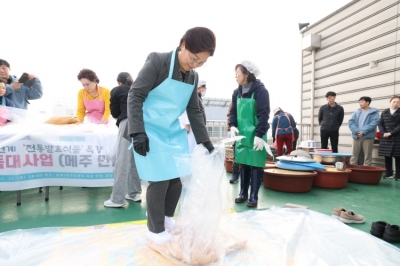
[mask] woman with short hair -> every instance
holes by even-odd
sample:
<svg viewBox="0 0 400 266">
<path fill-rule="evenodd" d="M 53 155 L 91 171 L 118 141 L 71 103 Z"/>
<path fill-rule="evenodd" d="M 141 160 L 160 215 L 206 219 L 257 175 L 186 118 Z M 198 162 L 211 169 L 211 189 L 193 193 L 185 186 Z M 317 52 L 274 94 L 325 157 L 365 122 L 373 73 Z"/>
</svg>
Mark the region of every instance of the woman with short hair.
<svg viewBox="0 0 400 266">
<path fill-rule="evenodd" d="M 78 92 L 78 105 L 76 114 L 76 118 L 82 123 L 86 117 L 90 123 L 103 124 L 107 124 L 110 114 L 110 90 L 104 87 L 98 85 L 99 79 L 94 71 L 89 69 L 82 69 L 79 73 L 77 77 L 82 84 L 83 88 Z"/>
<path fill-rule="evenodd" d="M 209 57 L 214 55 L 216 43 L 215 34 L 210 30 L 203 27 L 196 27 L 186 31 L 176 49 L 167 53 L 152 53 L 148 56 L 144 65 L 131 87 L 128 96 L 128 121 L 129 129 L 126 135 L 133 139 L 134 155 L 136 164 L 140 179 L 149 181 L 146 195 L 148 223 L 147 239 L 155 244 L 163 244 L 169 242 L 173 237 L 165 230 L 174 228 L 173 216 L 181 194 L 182 186 L 180 175 L 173 157 L 189 153 L 187 135 L 186 130 L 181 128 L 178 117 L 186 110 L 197 143 L 202 143 L 210 153 L 214 148 L 211 142 L 204 122 L 204 118 L 199 106 L 197 91 L 198 83 L 198 74 L 194 69 L 205 64 Z"/>
<path fill-rule="evenodd" d="M 244 203 L 247 199 L 247 206 L 252 207 L 256 207 L 258 203 L 258 193 L 263 177 L 266 158 L 266 151 L 263 138 L 266 134 L 269 127 L 268 121 L 270 111 L 269 94 L 263 83 L 256 78 L 260 72 L 257 66 L 251 62 L 246 60 L 235 66 L 236 76 L 236 81 L 239 87 L 233 91 L 232 100 L 232 105 L 230 111 L 230 126 L 231 138 L 237 134 L 247 137 L 235 142 L 235 162 L 241 164 L 240 175 L 240 192 L 238 196 L 235 200 L 236 203 Z M 250 198 L 248 195 L 248 190 L 251 180 Z"/>
</svg>

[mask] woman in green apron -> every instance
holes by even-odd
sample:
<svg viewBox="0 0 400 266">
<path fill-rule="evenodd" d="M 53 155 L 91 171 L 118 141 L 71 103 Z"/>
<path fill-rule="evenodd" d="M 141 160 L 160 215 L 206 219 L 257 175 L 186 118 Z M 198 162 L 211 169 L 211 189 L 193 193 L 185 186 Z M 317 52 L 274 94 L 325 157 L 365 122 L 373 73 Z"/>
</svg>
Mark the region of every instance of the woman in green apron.
<svg viewBox="0 0 400 266">
<path fill-rule="evenodd" d="M 260 80 L 256 79 L 260 72 L 259 69 L 251 62 L 246 60 L 236 66 L 236 80 L 239 86 L 233 93 L 232 98 L 232 105 L 230 111 L 230 127 L 231 137 L 239 135 L 246 137 L 235 143 L 235 162 L 241 165 L 240 173 L 240 191 L 239 195 L 235 200 L 236 203 L 241 203 L 247 201 L 247 206 L 252 207 L 256 207 L 258 202 L 258 191 L 262 182 L 266 158 L 266 152 L 263 139 L 269 128 L 268 122 L 270 110 L 269 94 L 264 85 Z M 251 180 L 250 198 L 248 193 L 248 189 L 250 185 Z"/>
<path fill-rule="evenodd" d="M 128 95 L 128 131 L 125 135 L 130 136 L 133 140 L 135 161 L 140 179 L 149 181 L 146 196 L 148 223 L 147 239 L 156 244 L 163 244 L 173 239 L 166 229 L 173 229 L 174 223 L 173 216 L 181 193 L 182 185 L 174 159 L 175 155 L 188 154 L 188 143 L 186 130 L 181 128 L 178 117 L 186 110 L 197 143 L 201 143 L 211 152 L 214 148 L 209 138 L 202 113 L 199 107 L 197 91 L 198 76 L 194 69 L 201 66 L 214 54 L 216 42 L 215 36 L 211 30 L 201 27 L 197 27 L 188 30 L 182 38 L 177 49 L 168 53 L 151 53 L 148 57 L 136 80 L 132 85 Z"/>
</svg>

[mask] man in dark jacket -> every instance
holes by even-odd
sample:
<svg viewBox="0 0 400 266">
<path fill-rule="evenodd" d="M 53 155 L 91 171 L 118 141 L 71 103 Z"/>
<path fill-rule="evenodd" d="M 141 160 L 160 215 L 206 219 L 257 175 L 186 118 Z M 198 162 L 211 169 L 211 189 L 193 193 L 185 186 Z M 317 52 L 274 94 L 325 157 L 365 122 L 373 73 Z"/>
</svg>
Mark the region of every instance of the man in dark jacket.
<svg viewBox="0 0 400 266">
<path fill-rule="evenodd" d="M 343 107 L 339 105 L 335 102 L 336 96 L 335 92 L 330 91 L 326 93 L 326 97 L 328 102 L 326 105 L 321 106 L 319 110 L 318 119 L 320 127 L 321 147 L 323 149 L 328 149 L 328 141 L 330 138 L 332 152 L 338 153 L 338 149 L 339 129 L 343 121 L 344 115 L 344 111 Z"/>
</svg>

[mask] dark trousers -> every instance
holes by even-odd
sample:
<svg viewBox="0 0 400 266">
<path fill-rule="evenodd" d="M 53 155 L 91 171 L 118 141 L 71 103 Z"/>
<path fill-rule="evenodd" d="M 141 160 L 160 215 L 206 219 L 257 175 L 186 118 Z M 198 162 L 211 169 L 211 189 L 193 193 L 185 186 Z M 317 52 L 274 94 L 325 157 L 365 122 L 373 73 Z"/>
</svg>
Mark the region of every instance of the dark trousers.
<svg viewBox="0 0 400 266">
<path fill-rule="evenodd" d="M 182 188 L 182 184 L 180 178 L 177 178 L 169 180 L 156 182 L 149 182 L 146 194 L 147 208 L 147 214 L 148 218 L 147 225 L 150 232 L 156 233 L 160 233 L 165 231 L 164 222 L 166 216 L 171 217 L 173 216 L 181 194 Z"/>
<path fill-rule="evenodd" d="M 392 176 L 393 174 L 393 164 L 392 157 L 386 157 L 385 155 L 385 160 L 386 176 Z M 400 179 L 400 157 L 393 157 L 395 158 L 395 162 L 396 172 L 395 177 L 396 179 Z"/>
<path fill-rule="evenodd" d="M 327 149 L 328 147 L 328 141 L 330 138 L 331 148 L 333 153 L 338 153 L 338 147 L 339 131 L 320 131 L 321 139 L 321 148 L 323 149 Z"/>
<path fill-rule="evenodd" d="M 233 173 L 239 173 L 240 167 L 239 169 L 240 165 L 237 163 L 236 163 L 234 159 L 235 155 L 235 142 L 233 145 L 233 163 L 232 167 Z"/>
</svg>

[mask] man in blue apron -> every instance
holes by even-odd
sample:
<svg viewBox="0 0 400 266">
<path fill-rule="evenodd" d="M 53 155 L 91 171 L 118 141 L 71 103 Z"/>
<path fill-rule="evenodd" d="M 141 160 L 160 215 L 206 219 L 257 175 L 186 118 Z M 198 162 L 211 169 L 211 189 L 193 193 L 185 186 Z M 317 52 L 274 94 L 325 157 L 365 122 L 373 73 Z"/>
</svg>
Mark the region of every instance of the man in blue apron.
<svg viewBox="0 0 400 266">
<path fill-rule="evenodd" d="M 269 94 L 264 85 L 260 80 L 256 79 L 260 72 L 259 69 L 251 62 L 246 60 L 236 66 L 236 80 L 239 86 L 233 93 L 232 98 L 232 105 L 230 111 L 230 132 L 232 137 L 238 134 L 246 137 L 235 143 L 235 152 L 234 159 L 236 163 L 241 164 L 240 175 L 240 191 L 239 195 L 235 200 L 236 203 L 241 203 L 247 201 L 247 206 L 252 207 L 256 207 L 258 203 L 258 193 L 263 177 L 266 158 L 266 152 L 263 139 L 269 128 L 268 120 L 270 111 Z M 250 198 L 248 195 L 248 189 L 251 181 L 251 185 Z"/>
<path fill-rule="evenodd" d="M 173 229 L 174 224 L 173 216 L 181 193 L 182 185 L 174 159 L 174 155 L 188 154 L 188 144 L 186 131 L 180 127 L 179 116 L 186 110 L 197 143 L 201 143 L 211 152 L 214 148 L 209 138 L 204 122 L 203 115 L 199 107 L 197 91 L 198 76 L 194 69 L 201 66 L 214 54 L 216 41 L 212 31 L 202 27 L 197 27 L 188 30 L 180 41 L 179 47 L 175 51 L 168 53 L 151 53 L 148 57 L 136 80 L 132 85 L 128 95 L 128 132 L 124 135 L 133 138 L 134 156 L 139 176 L 143 180 L 149 181 L 146 195 L 148 223 L 147 239 L 156 244 L 163 244 L 173 239 L 166 229 Z"/>
</svg>

